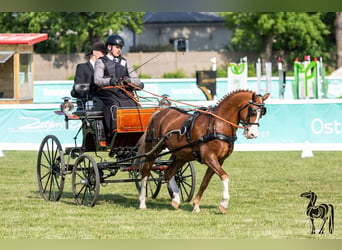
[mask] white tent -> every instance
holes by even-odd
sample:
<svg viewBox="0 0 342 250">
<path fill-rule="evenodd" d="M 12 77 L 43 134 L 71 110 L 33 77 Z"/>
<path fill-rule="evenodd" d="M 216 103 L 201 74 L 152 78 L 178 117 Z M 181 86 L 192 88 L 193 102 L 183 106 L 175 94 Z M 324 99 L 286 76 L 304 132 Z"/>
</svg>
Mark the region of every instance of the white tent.
<svg viewBox="0 0 342 250">
<path fill-rule="evenodd" d="M 342 77 L 342 67 L 340 67 L 340 68 L 330 74 L 330 77 Z"/>
</svg>

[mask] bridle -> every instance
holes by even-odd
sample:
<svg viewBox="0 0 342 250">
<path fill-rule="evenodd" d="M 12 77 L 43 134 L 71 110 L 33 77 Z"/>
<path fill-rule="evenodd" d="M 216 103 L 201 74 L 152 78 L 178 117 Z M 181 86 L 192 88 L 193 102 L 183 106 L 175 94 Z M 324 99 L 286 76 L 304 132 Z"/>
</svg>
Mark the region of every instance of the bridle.
<svg viewBox="0 0 342 250">
<path fill-rule="evenodd" d="M 252 100 L 251 99 L 248 103 L 241 108 L 240 108 L 238 112 L 238 113 L 240 117 L 240 112 L 246 108 L 248 109 L 247 114 L 245 121 L 240 121 L 241 124 L 246 128 L 246 127 L 251 125 L 255 125 L 259 126 L 259 122 L 255 123 L 256 122 L 250 122 L 250 118 L 256 115 L 256 112 L 259 112 L 260 116 L 259 115 L 259 120 L 260 120 L 262 116 L 266 114 L 266 110 L 265 103 L 257 103 Z M 257 108 L 252 107 L 254 106 L 257 106 Z"/>
</svg>

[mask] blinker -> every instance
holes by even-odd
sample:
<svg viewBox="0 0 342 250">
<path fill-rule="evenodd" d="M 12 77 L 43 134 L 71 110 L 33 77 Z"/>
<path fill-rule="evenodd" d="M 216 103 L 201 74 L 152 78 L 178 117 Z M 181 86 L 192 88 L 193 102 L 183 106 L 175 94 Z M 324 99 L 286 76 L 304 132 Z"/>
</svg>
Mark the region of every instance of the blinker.
<svg viewBox="0 0 342 250">
<path fill-rule="evenodd" d="M 266 115 L 266 110 L 267 112 L 266 108 L 267 107 L 261 107 L 261 116 Z"/>
<path fill-rule="evenodd" d="M 253 109 L 250 105 L 248 108 L 248 117 L 250 117 L 254 116 L 254 113 L 255 109 Z M 266 107 L 262 106 L 260 108 L 260 116 L 262 116 L 266 114 Z"/>
</svg>

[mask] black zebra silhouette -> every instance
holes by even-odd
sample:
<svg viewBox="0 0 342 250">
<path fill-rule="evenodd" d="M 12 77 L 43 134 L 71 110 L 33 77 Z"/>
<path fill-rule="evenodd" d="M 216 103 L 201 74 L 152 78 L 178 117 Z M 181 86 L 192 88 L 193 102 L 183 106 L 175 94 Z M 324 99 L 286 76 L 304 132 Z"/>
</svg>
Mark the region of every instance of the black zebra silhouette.
<svg viewBox="0 0 342 250">
<path fill-rule="evenodd" d="M 317 195 L 313 192 L 309 191 L 310 192 L 304 192 L 299 196 L 304 197 L 310 199 L 309 203 L 307 207 L 306 212 L 307 216 L 310 218 L 311 226 L 311 234 L 315 234 L 315 230 L 314 219 L 320 218 L 323 220 L 321 228 L 319 232 L 319 234 L 324 234 L 324 227 L 327 220 L 328 220 L 330 234 L 332 234 L 334 230 L 334 208 L 332 204 L 327 204 L 323 203 L 318 205 L 315 205 L 317 199 Z"/>
</svg>

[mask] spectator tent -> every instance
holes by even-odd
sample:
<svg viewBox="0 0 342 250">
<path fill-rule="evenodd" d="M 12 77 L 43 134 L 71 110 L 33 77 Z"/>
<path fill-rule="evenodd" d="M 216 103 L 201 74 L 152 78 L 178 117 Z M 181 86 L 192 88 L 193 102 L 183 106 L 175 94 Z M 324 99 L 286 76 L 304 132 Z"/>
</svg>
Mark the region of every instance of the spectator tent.
<svg viewBox="0 0 342 250">
<path fill-rule="evenodd" d="M 21 103 L 33 103 L 33 46 L 36 43 L 46 40 L 49 36 L 46 34 L 9 34 L 0 33 L 0 104 Z"/>
</svg>

